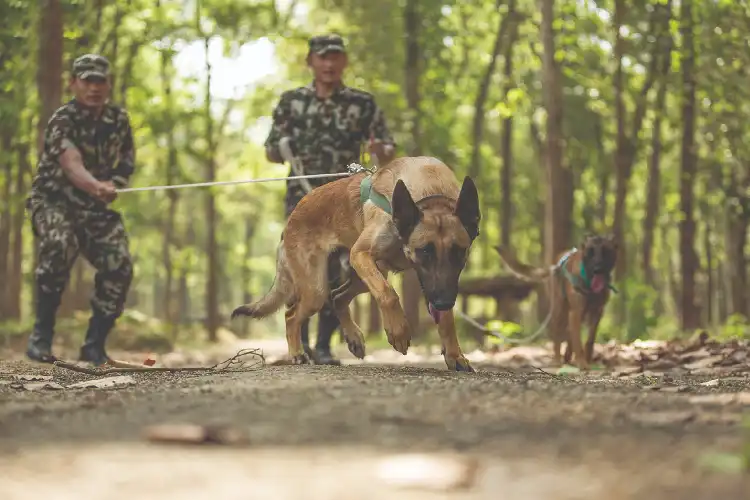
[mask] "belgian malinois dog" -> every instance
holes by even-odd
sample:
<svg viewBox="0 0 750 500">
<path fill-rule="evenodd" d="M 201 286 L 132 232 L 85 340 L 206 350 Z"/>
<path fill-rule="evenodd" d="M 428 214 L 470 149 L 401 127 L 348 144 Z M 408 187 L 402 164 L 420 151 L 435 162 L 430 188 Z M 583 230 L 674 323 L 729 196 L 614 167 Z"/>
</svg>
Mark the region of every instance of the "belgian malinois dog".
<svg viewBox="0 0 750 500">
<path fill-rule="evenodd" d="M 474 372 L 462 352 L 457 339 L 452 309 L 457 298 L 459 277 L 465 265 L 470 247 L 479 233 L 480 211 L 478 193 L 474 182 L 467 176 L 461 185 L 451 169 L 438 159 L 429 157 L 401 157 L 371 173 L 360 173 L 325 184 L 311 191 L 298 204 L 288 218 L 277 253 L 277 270 L 273 286 L 262 299 L 235 309 L 231 318 L 241 315 L 261 318 L 271 314 L 286 304 L 286 334 L 289 352 L 294 364 L 307 364 L 309 360 L 301 345 L 300 328 L 303 320 L 318 312 L 327 300 L 331 300 L 350 352 L 359 359 L 365 357 L 365 338 L 349 313 L 349 304 L 357 295 L 370 291 L 379 306 L 388 340 L 395 350 L 405 355 L 410 345 L 411 332 L 397 293 L 387 281 L 388 273 L 414 269 L 419 279 L 429 313 L 438 326 L 445 362 L 450 370 Z M 349 249 L 351 268 L 344 283 L 334 290 L 329 290 L 326 271 L 328 254 L 338 247 Z"/>
<path fill-rule="evenodd" d="M 495 248 L 513 274 L 524 280 L 535 282 L 547 280 L 550 303 L 550 335 L 553 341 L 555 362 L 560 365 L 561 359 L 560 351 L 562 342 L 567 342 L 564 357 L 565 363 L 570 363 L 574 352 L 577 366 L 582 369 L 587 369 L 592 359 L 597 330 L 605 307 L 609 299 L 610 291 L 615 289 L 610 285 L 610 275 L 615 265 L 617 253 L 617 245 L 612 236 L 587 235 L 579 248 L 570 249 L 559 256 L 556 264 L 543 268 L 536 268 L 519 262 L 509 249 L 499 247 Z M 581 342 L 581 328 L 584 321 L 588 323 L 589 333 L 584 352 Z"/>
</svg>

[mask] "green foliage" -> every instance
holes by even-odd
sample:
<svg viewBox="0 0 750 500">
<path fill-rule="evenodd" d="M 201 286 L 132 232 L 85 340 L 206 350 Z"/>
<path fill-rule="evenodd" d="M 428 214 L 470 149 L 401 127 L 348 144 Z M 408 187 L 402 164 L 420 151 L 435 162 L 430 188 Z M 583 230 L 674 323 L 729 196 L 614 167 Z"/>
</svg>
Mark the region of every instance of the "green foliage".
<svg viewBox="0 0 750 500">
<path fill-rule="evenodd" d="M 500 21 L 507 15 L 510 2 L 417 2 L 419 67 L 406 69 L 406 36 L 403 19 L 404 1 L 312 0 L 297 2 L 206 0 L 185 3 L 174 0 L 118 2 L 63 1 L 64 71 L 73 57 L 84 51 L 101 51 L 112 60 L 116 77 L 113 99 L 127 107 L 135 132 L 139 163 L 131 184 L 139 186 L 205 181 L 207 159 L 213 155 L 219 180 L 286 175 L 289 167 L 267 163 L 261 142 L 280 92 L 311 79 L 304 62 L 308 35 L 335 30 L 346 37 L 350 56 L 345 82 L 375 94 L 395 135 L 400 155 L 414 142 L 410 127 L 414 117 L 405 93 L 406 72 L 419 72 L 420 144 L 424 153 L 445 159 L 463 177 L 473 157 L 475 103 Z M 674 39 L 668 75 L 656 79 L 647 95 L 643 127 L 633 135 L 633 113 L 645 85 L 656 41 L 649 22 L 655 7 L 667 0 L 637 0 L 622 19 L 625 129 L 636 154 L 625 198 L 627 268 L 602 322 L 599 339 L 629 340 L 680 336 L 678 299 L 681 283 L 678 232 L 684 200 L 680 188 L 683 44 L 678 5 L 673 1 L 669 30 Z M 696 6 L 697 144 L 699 170 L 695 188 L 697 229 L 694 243 L 699 255 L 696 293 L 716 312 L 707 326 L 726 338 L 748 338 L 748 322 L 720 309 L 718 303 L 731 303 L 731 282 L 737 269 L 730 236 L 737 232 L 727 214 L 747 223 L 750 177 L 748 65 L 746 34 L 750 14 L 741 2 L 705 2 Z M 484 106 L 484 134 L 478 147 L 483 233 L 472 252 L 466 277 L 499 274 L 502 268 L 491 246 L 500 242 L 501 172 L 505 169 L 501 133 L 506 119 L 512 118 L 512 243 L 520 258 L 541 265 L 545 193 L 544 142 L 546 113 L 543 107 L 539 8 L 536 1 L 516 0 L 518 20 L 511 78 L 504 77 L 505 51 L 501 51 Z M 565 148 L 564 164 L 574 177 L 570 246 L 576 244 L 585 231 L 604 231 L 611 227 L 615 203 L 617 131 L 613 48 L 613 2 L 556 2 L 556 44 L 562 72 Z M 171 338 L 167 309 L 180 310 L 176 320 L 198 325 L 205 314 L 208 225 L 204 217 L 207 188 L 125 194 L 116 202 L 130 231 L 136 270 L 130 310 L 159 318 L 138 327 Z M 216 201 L 219 262 L 219 314 L 223 319 L 248 294 L 254 298 L 268 290 L 274 277 L 275 251 L 283 224 L 283 182 L 211 189 Z M 36 91 L 39 7 L 33 2 L 0 2 L 0 92 L 0 132 L 12 138 L 10 150 L 0 143 L 0 192 L 5 193 L 18 166 L 16 145 L 34 145 L 40 102 Z M 226 56 L 235 56 L 251 42 L 273 41 L 280 70 L 227 99 L 213 94 L 210 115 L 215 135 L 208 138 L 202 48 L 206 36 Z M 651 249 L 655 278 L 649 282 L 641 269 L 652 141 L 657 112 L 661 122 L 659 205 Z M 504 319 L 489 324 L 511 337 L 524 337 L 534 320 L 519 325 Z M 33 254 L 29 224 L 24 225 L 24 283 L 31 283 Z M 21 206 L 25 193 L 12 193 L 12 198 L 0 199 L 0 208 L 9 213 Z M 177 61 L 194 56 L 195 75 L 177 75 Z M 665 110 L 655 110 L 656 92 L 662 84 L 667 88 Z M 472 311 L 490 310 L 490 302 L 472 298 Z M 213 68 L 213 85 L 232 77 Z M 265 326 L 281 329 L 281 318 L 273 318 Z M 26 318 L 31 293 L 23 290 Z M 135 329 L 134 317 L 126 317 L 123 324 Z M 710 263 L 703 241 L 709 241 L 712 257 Z M 197 333 L 180 325 L 185 338 Z M 534 304 L 522 305 L 528 319 Z M 195 3 L 200 5 L 200 21 L 196 22 Z M 715 288 L 707 291 L 710 272 Z M 169 279 L 171 303 L 165 299 Z"/>
</svg>

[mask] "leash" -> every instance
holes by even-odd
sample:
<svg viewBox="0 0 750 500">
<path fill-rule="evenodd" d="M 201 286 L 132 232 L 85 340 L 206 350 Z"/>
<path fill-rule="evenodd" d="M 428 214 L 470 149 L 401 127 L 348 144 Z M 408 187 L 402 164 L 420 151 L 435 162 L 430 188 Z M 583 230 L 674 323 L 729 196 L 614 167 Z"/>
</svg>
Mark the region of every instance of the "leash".
<svg viewBox="0 0 750 500">
<path fill-rule="evenodd" d="M 291 176 L 252 179 L 228 181 L 222 181 L 195 183 L 172 185 L 154 186 L 118 189 L 117 188 L 116 193 L 135 192 L 161 190 L 216 186 L 225 185 L 235 185 L 251 183 L 258 183 L 299 179 L 304 179 L 334 177 L 346 177 L 366 170 L 366 168 L 354 163 L 349 165 L 348 172 L 327 174 L 315 174 Z"/>
<path fill-rule="evenodd" d="M 514 344 L 519 345 L 531 342 L 540 336 L 546 328 L 551 318 L 553 310 L 552 308 L 552 304 L 550 304 L 550 310 L 547 316 L 536 332 L 530 336 L 522 339 L 516 339 L 508 337 L 497 331 L 488 328 L 479 323 L 475 320 L 458 309 L 454 310 L 454 313 L 473 326 L 481 331 L 485 334 L 498 338 L 510 344 Z"/>
</svg>

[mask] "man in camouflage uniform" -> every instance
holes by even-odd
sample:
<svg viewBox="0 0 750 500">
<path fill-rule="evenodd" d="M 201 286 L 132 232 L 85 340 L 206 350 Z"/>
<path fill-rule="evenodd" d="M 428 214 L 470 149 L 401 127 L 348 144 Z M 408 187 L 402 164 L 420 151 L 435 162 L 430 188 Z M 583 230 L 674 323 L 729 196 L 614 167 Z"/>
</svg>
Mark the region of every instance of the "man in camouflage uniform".
<svg viewBox="0 0 750 500">
<path fill-rule="evenodd" d="M 109 62 L 103 56 L 88 54 L 75 59 L 72 67 L 70 87 L 75 97 L 54 112 L 47 124 L 43 146 L 27 203 L 33 230 L 39 242 L 38 266 L 35 271 L 36 289 L 36 320 L 28 344 L 27 355 L 30 359 L 43 362 L 55 362 L 51 351 L 56 313 L 72 267 L 80 252 L 96 269 L 95 288 L 91 302 L 93 312 L 79 356 L 80 360 L 100 365 L 109 360 L 104 348 L 107 336 L 122 312 L 133 274 L 128 238 L 120 214 L 107 206 L 117 197 L 116 189 L 126 187 L 134 170 L 135 149 L 129 119 L 125 110 L 108 103 L 110 87 Z"/>
<path fill-rule="evenodd" d="M 350 163 L 360 161 L 363 143 L 369 142 L 369 149 L 383 164 L 393 158 L 395 145 L 386 125 L 383 114 L 370 93 L 344 86 L 341 77 L 348 61 L 343 39 L 336 35 L 324 35 L 310 38 L 307 63 L 315 77 L 309 85 L 284 92 L 273 112 L 273 125 L 265 143 L 267 158 L 274 163 L 284 163 L 279 146 L 282 140 L 288 140 L 294 155 L 306 174 L 315 174 L 344 172 Z M 309 349 L 309 321 L 303 325 L 302 334 L 303 345 L 316 362 L 324 364 L 341 364 L 330 355 L 330 336 L 340 325 L 331 307 L 327 305 L 320 311 L 315 352 Z M 285 202 L 286 218 L 306 193 L 300 180 L 288 180 Z M 343 277 L 339 256 L 334 252 L 329 259 L 329 278 L 333 289 Z M 338 178 L 307 179 L 313 189 Z"/>
</svg>

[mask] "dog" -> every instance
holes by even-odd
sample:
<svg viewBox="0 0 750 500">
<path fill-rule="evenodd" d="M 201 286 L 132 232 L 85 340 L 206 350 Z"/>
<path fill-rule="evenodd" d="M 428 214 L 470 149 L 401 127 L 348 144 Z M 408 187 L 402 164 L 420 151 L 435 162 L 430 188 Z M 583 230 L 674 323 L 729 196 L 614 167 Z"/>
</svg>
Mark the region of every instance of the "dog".
<svg viewBox="0 0 750 500">
<path fill-rule="evenodd" d="M 527 281 L 537 282 L 546 280 L 549 288 L 550 302 L 550 335 L 553 341 L 555 364 L 561 365 L 561 343 L 566 341 L 565 363 L 570 363 L 574 353 L 579 369 L 588 369 L 593 357 L 593 349 L 598 328 L 604 309 L 609 300 L 610 292 L 615 290 L 610 283 L 610 275 L 615 265 L 617 254 L 617 244 L 612 236 L 587 235 L 578 249 L 574 248 L 558 256 L 557 264 L 544 268 L 536 268 L 519 262 L 508 248 L 495 247 L 505 264 L 515 276 Z M 584 351 L 581 341 L 581 329 L 584 321 L 588 324 L 589 332 Z"/>
<path fill-rule="evenodd" d="M 406 354 L 411 340 L 410 328 L 396 292 L 387 280 L 388 273 L 415 269 L 429 314 L 437 325 L 442 344 L 444 360 L 450 370 L 473 372 L 458 343 L 452 310 L 457 298 L 459 277 L 465 266 L 472 243 L 478 236 L 481 216 L 477 188 L 468 175 L 461 185 L 450 167 L 434 157 L 399 157 L 372 173 L 360 173 L 325 184 L 313 190 L 302 199 L 288 218 L 277 252 L 276 278 L 269 292 L 257 302 L 236 307 L 231 318 L 242 315 L 257 318 L 267 317 L 285 304 L 286 339 L 293 364 L 307 364 L 310 360 L 301 347 L 300 326 L 303 320 L 316 313 L 329 299 L 340 321 L 343 336 L 351 353 L 361 360 L 365 355 L 365 338 L 350 315 L 349 304 L 358 294 L 370 292 L 378 304 L 389 343 L 396 351 Z M 351 268 L 343 284 L 331 291 L 326 278 L 327 255 L 337 247 L 348 248 Z"/>
</svg>

